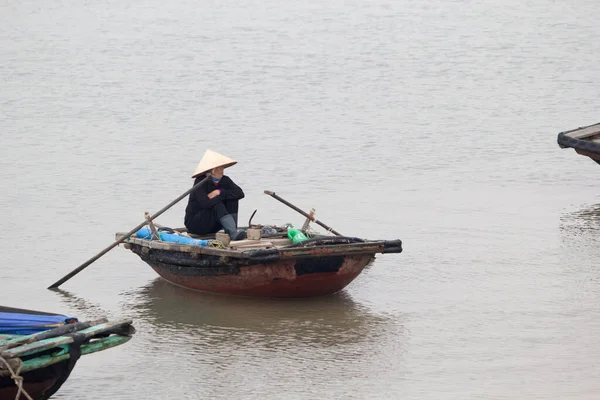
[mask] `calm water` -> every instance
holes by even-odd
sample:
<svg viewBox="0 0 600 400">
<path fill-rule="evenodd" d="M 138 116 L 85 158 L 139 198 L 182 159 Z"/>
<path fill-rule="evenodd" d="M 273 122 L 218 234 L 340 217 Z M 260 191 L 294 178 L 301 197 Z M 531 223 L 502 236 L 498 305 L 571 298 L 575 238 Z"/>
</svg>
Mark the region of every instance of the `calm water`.
<svg viewBox="0 0 600 400">
<path fill-rule="evenodd" d="M 0 255 L 0 304 L 73 314 L 84 320 L 101 315 L 132 318 L 139 333 L 125 346 L 82 358 L 56 399 L 312 399 L 317 398 L 402 399 L 598 399 L 600 346 L 600 220 L 599 165 L 555 144 L 557 132 L 600 121 L 599 6 L 596 0 L 460 1 L 185 1 L 4 1 L 0 2 Z M 207 147 L 239 160 L 227 173 L 246 190 L 240 217 L 244 222 L 256 208 L 255 223 L 302 223 L 302 217 L 261 192 L 271 189 L 303 209 L 317 208 L 317 217 L 346 235 L 404 240 L 405 253 L 382 256 L 342 293 L 328 298 L 294 301 L 229 298 L 192 292 L 169 286 L 135 255 L 118 247 L 64 285 L 58 294 L 45 288 L 112 242 L 116 231 L 127 231 L 189 188 L 191 172 Z M 167 226 L 183 226 L 184 201 L 158 219 Z"/>
</svg>

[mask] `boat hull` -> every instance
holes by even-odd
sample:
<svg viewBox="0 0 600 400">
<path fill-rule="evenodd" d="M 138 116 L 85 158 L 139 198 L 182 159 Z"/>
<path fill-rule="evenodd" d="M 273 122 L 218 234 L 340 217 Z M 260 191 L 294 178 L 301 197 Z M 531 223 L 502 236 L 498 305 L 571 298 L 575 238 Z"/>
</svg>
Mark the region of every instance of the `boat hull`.
<svg viewBox="0 0 600 400">
<path fill-rule="evenodd" d="M 23 379 L 23 389 L 35 400 L 44 400 L 49 398 L 60 389 L 69 376 L 75 364 L 69 360 L 66 360 L 46 367 L 23 373 L 21 375 Z M 0 400 L 15 400 L 18 390 L 12 378 L 3 375 L 0 379 Z M 22 394 L 20 398 L 26 399 Z"/>
<path fill-rule="evenodd" d="M 311 297 L 329 295 L 340 291 L 353 281 L 375 257 L 373 253 L 353 255 L 282 260 L 275 262 L 244 265 L 232 265 L 228 272 L 217 269 L 196 268 L 165 263 L 145 257 L 141 257 L 148 264 L 165 280 L 176 285 L 195 290 L 228 295 L 291 298 Z"/>
<path fill-rule="evenodd" d="M 565 148 L 570 148 L 574 149 L 576 153 L 590 158 L 590 159 L 600 165 L 600 124 L 595 124 L 559 133 L 557 139 L 558 146 L 564 149 Z"/>
<path fill-rule="evenodd" d="M 330 295 L 343 289 L 362 273 L 365 267 L 373 261 L 376 254 L 397 253 L 402 252 L 402 240 L 366 240 L 358 238 L 337 236 L 315 237 L 291 245 L 277 246 L 273 244 L 276 238 L 271 238 L 261 241 L 240 241 L 248 246 L 241 247 L 240 242 L 225 248 L 217 242 L 217 246 L 193 246 L 139 238 L 124 237 L 125 233 L 116 233 L 117 240 L 124 240 L 125 248 L 138 255 L 142 260 L 153 268 L 159 276 L 172 284 L 194 290 L 228 295 L 243 296 L 297 298 Z"/>
<path fill-rule="evenodd" d="M 581 155 L 589 157 L 590 159 L 599 164 L 600 164 L 600 153 L 597 153 L 583 150 L 577 149 L 575 149 L 576 153 L 577 153 Z"/>
</svg>

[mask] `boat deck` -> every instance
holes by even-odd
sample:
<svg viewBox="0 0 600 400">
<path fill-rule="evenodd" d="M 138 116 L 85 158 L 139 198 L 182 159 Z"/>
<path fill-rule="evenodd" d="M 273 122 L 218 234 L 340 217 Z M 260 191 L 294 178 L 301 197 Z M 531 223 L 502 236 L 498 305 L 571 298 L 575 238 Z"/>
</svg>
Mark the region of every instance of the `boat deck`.
<svg viewBox="0 0 600 400">
<path fill-rule="evenodd" d="M 600 123 L 591 125 L 574 129 L 569 131 L 562 132 L 563 134 L 568 136 L 574 139 L 600 141 L 600 138 L 596 137 L 600 135 Z"/>
<path fill-rule="evenodd" d="M 577 153 L 588 157 L 600 164 L 600 123 L 581 127 L 567 131 L 562 132 L 558 134 L 557 140 L 558 146 L 564 149 L 567 148 L 573 148 Z"/>
<path fill-rule="evenodd" d="M 129 244 L 139 245 L 147 248 L 172 251 L 210 254 L 219 255 L 230 255 L 241 256 L 241 253 L 248 250 L 262 250 L 282 248 L 293 243 L 290 239 L 283 237 L 283 235 L 275 235 L 271 237 L 262 237 L 258 240 L 251 240 L 247 239 L 238 241 L 231 241 L 226 244 L 216 239 L 215 235 L 192 235 L 184 234 L 187 236 L 196 239 L 213 241 L 210 246 L 202 246 L 176 243 L 159 240 L 152 240 L 144 239 L 132 236 L 124 240 L 125 248 L 130 248 Z M 121 239 L 127 233 L 120 232 L 115 235 L 117 240 Z"/>
<path fill-rule="evenodd" d="M 162 252 L 165 258 L 169 254 L 188 254 L 188 257 L 216 256 L 229 259 L 247 260 L 251 262 L 266 261 L 274 261 L 286 258 L 334 256 L 338 255 L 388 253 L 398 253 L 402 251 L 402 245 L 400 240 L 368 240 L 359 238 L 340 236 L 316 236 L 299 243 L 293 244 L 291 240 L 282 236 L 284 234 L 268 235 L 257 240 L 230 241 L 227 245 L 215 239 L 207 245 L 187 244 L 132 236 L 125 238 L 128 234 L 120 232 L 116 234 L 116 240 L 121 240 L 125 248 L 136 253 L 142 257 L 154 251 Z M 202 240 L 211 240 L 206 236 L 202 236 Z"/>
</svg>

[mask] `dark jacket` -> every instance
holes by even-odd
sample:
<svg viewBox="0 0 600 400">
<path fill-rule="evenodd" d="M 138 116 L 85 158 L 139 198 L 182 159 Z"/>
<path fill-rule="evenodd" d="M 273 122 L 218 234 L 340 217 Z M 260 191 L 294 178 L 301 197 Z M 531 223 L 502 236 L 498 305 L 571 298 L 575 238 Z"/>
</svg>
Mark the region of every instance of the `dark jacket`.
<svg viewBox="0 0 600 400">
<path fill-rule="evenodd" d="M 194 186 L 204 180 L 200 186 L 192 191 L 189 196 L 188 204 L 185 211 L 185 222 L 186 226 L 197 213 L 204 209 L 209 209 L 219 202 L 244 199 L 245 195 L 241 188 L 234 183 L 228 176 L 224 175 L 217 185 L 210 178 L 203 174 L 197 177 L 194 182 Z M 208 198 L 208 194 L 217 188 L 222 192 L 219 195 L 211 199 Z"/>
</svg>

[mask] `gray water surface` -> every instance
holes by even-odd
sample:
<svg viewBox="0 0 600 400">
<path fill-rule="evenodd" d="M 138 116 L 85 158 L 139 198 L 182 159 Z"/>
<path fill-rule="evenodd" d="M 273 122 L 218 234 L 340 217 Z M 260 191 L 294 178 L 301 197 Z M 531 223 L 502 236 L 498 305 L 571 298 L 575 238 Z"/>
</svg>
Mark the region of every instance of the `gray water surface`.
<svg viewBox="0 0 600 400">
<path fill-rule="evenodd" d="M 82 358 L 56 399 L 400 399 L 597 399 L 600 395 L 598 360 L 600 356 L 600 247 L 600 196 L 596 185 L 600 166 L 555 144 L 559 131 L 599 122 L 600 74 L 600 8 L 596 1 L 329 1 L 91 1 L 0 1 L 0 255 L 0 304 L 70 314 L 86 319 L 99 316 L 132 318 L 138 333 L 124 346 Z M 191 173 L 207 147 L 240 161 L 226 172 L 246 191 L 239 215 L 243 222 L 258 208 L 254 223 L 302 224 L 303 217 L 262 193 L 270 189 L 303 209 L 317 208 L 317 217 L 345 235 L 381 239 L 403 239 L 404 253 L 383 255 L 340 294 L 324 298 L 291 301 L 235 298 L 197 293 L 168 285 L 136 256 L 119 246 L 54 292 L 44 289 L 111 243 L 116 231 L 127 231 L 191 187 Z M 183 226 L 184 200 L 158 219 L 163 225 Z"/>
</svg>

